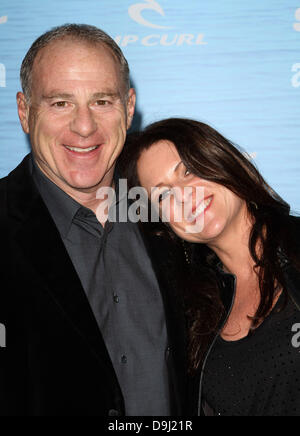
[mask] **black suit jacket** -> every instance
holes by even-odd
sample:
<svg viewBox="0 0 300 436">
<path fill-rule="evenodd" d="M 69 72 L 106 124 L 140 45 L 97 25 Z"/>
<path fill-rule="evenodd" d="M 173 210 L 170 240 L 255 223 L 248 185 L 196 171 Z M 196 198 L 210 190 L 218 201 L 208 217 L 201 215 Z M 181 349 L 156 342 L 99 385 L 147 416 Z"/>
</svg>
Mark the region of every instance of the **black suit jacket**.
<svg viewBox="0 0 300 436">
<path fill-rule="evenodd" d="M 6 326 L 6 348 L 0 348 L 0 416 L 75 416 L 122 416 L 125 412 L 123 396 L 104 342 L 80 281 L 54 223 L 33 182 L 29 169 L 27 157 L 9 176 L 0 181 L 0 230 L 2 258 L 0 270 L 0 322 Z M 176 271 L 167 278 L 165 264 L 173 253 L 163 241 L 147 236 L 147 231 L 142 233 L 158 278 L 164 302 L 170 342 L 169 363 L 171 388 L 174 402 L 174 415 L 184 415 L 186 381 L 185 328 L 179 293 L 176 289 Z"/>
</svg>

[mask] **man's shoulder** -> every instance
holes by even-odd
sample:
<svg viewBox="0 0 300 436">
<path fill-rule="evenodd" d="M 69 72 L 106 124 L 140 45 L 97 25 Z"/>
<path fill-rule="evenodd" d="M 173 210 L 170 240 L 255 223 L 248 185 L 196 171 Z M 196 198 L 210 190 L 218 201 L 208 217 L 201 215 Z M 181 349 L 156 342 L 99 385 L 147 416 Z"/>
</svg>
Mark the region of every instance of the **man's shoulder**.
<svg viewBox="0 0 300 436">
<path fill-rule="evenodd" d="M 4 176 L 6 177 L 0 178 L 0 190 L 1 192 L 6 190 L 7 188 L 7 186 L 8 176 Z"/>
<path fill-rule="evenodd" d="M 0 189 L 3 190 L 8 188 L 8 184 L 9 180 L 17 180 L 18 182 L 30 177 L 30 171 L 31 159 L 31 154 L 27 154 L 24 158 L 9 174 L 2 178 L 0 178 Z"/>
<path fill-rule="evenodd" d="M 20 199 L 24 200 L 25 194 L 28 194 L 28 188 L 31 184 L 30 165 L 31 156 L 30 154 L 25 157 L 21 163 L 6 176 L 0 179 L 0 216 L 6 214 L 6 211 L 9 197 L 12 199 Z"/>
<path fill-rule="evenodd" d="M 4 212 L 7 196 L 8 177 L 8 176 L 5 177 L 0 179 L 0 217 Z"/>
</svg>

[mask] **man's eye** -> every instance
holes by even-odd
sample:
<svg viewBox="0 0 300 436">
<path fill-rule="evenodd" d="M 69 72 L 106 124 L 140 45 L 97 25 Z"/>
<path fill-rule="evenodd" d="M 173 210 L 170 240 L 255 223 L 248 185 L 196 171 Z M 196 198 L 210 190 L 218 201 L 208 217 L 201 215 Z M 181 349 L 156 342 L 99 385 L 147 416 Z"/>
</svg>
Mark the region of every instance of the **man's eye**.
<svg viewBox="0 0 300 436">
<path fill-rule="evenodd" d="M 191 171 L 187 169 L 186 168 L 185 175 L 186 176 L 187 176 L 191 174 Z"/>
<path fill-rule="evenodd" d="M 54 106 L 60 108 L 65 108 L 67 106 L 67 102 L 65 101 L 61 101 L 54 103 Z"/>
<path fill-rule="evenodd" d="M 95 103 L 99 106 L 106 106 L 110 104 L 110 102 L 105 100 L 99 100 Z"/>
</svg>

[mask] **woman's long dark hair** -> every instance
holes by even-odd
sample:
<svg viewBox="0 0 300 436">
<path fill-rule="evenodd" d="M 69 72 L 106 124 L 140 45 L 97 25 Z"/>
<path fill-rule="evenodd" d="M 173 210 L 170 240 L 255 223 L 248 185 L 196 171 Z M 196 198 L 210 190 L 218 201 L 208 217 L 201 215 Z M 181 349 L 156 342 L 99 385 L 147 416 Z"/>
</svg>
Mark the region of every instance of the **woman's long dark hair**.
<svg viewBox="0 0 300 436">
<path fill-rule="evenodd" d="M 186 119 L 169 119 L 152 124 L 143 132 L 133 134 L 129 137 L 120 160 L 121 171 L 128 178 L 129 186 L 138 186 L 137 162 L 142 152 L 161 140 L 167 140 L 174 144 L 182 160 L 189 171 L 201 178 L 224 186 L 246 202 L 249 213 L 253 220 L 253 225 L 249 241 L 249 249 L 255 264 L 255 270 L 258 275 L 261 297 L 260 304 L 252 321 L 253 330 L 265 319 L 272 309 L 278 287 L 285 287 L 279 253 L 292 256 L 292 231 L 289 217 L 290 207 L 269 186 L 248 157 L 213 128 L 203 123 Z M 224 311 L 220 296 L 217 276 L 214 266 L 217 257 L 209 248 L 201 244 L 184 244 L 191 260 L 189 266 L 188 283 L 184 290 L 184 295 L 189 328 L 189 347 L 190 367 L 192 371 L 196 371 L 202 361 L 211 339 L 224 315 Z M 169 235 L 171 230 L 162 222 L 159 229 L 162 234 Z M 203 274 L 195 276 L 192 270 L 199 271 L 198 261 L 202 263 Z"/>
</svg>

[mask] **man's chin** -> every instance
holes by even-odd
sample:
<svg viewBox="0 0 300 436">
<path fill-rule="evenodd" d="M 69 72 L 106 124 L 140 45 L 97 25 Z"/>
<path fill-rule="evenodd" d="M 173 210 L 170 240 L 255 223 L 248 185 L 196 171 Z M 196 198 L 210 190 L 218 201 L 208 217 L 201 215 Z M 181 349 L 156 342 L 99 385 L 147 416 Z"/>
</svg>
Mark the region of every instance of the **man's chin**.
<svg viewBox="0 0 300 436">
<path fill-rule="evenodd" d="M 87 190 L 94 189 L 101 184 L 102 181 L 105 176 L 105 171 L 101 171 L 93 169 L 94 170 L 82 171 L 77 170 L 69 173 L 65 172 L 65 177 L 62 177 L 67 184 L 72 188 L 78 190 Z"/>
<path fill-rule="evenodd" d="M 101 184 L 101 180 L 98 179 L 97 181 L 93 181 L 79 182 L 70 181 L 68 184 L 70 188 L 77 191 L 89 193 L 92 192 L 96 192 L 98 188 L 99 188 Z"/>
</svg>

